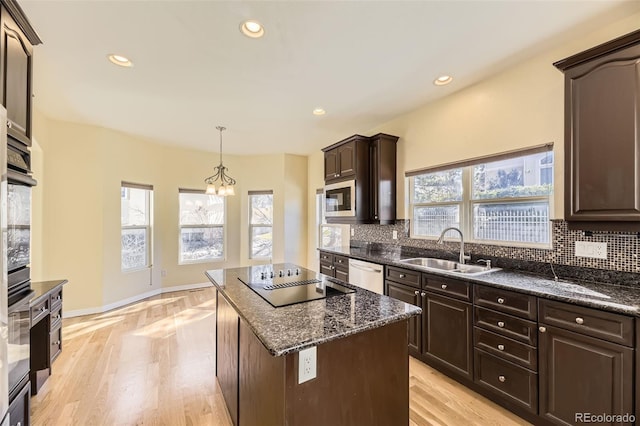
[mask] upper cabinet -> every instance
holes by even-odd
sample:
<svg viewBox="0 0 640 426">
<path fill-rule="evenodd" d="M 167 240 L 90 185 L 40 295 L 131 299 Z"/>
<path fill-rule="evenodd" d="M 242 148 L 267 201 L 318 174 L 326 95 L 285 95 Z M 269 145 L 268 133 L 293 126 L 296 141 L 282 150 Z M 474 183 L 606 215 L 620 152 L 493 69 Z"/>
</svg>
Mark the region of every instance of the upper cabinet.
<svg viewBox="0 0 640 426">
<path fill-rule="evenodd" d="M 555 63 L 554 65 L 565 73 L 565 218 L 573 229 L 640 231 L 640 127 L 640 30 Z"/>
<path fill-rule="evenodd" d="M 32 71 L 33 65 L 32 46 L 41 42 L 16 2 L 12 1 L 2 0 L 2 7 L 0 13 L 0 98 L 7 111 L 7 132 L 9 136 L 27 146 L 31 146 L 32 98 Z"/>
<path fill-rule="evenodd" d="M 395 223 L 396 215 L 396 145 L 398 137 L 381 133 L 370 137 L 355 135 L 334 144 L 323 149 L 324 153 L 324 168 L 325 184 L 330 185 L 349 180 L 354 182 L 355 212 L 354 216 L 327 217 L 328 223 L 367 223 L 390 224 Z"/>
</svg>

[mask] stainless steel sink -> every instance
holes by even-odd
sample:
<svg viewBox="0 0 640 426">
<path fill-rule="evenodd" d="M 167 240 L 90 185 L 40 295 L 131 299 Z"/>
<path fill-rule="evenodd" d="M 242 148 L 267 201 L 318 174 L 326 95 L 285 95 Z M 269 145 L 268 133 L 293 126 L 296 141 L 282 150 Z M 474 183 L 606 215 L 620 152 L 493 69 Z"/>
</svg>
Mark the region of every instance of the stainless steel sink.
<svg viewBox="0 0 640 426">
<path fill-rule="evenodd" d="M 400 260 L 400 263 L 412 265 L 425 270 L 432 270 L 444 272 L 450 272 L 455 274 L 474 275 L 480 275 L 500 270 L 500 268 L 487 268 L 483 266 L 466 264 L 462 264 L 457 262 L 434 258 L 411 258 L 409 259 Z"/>
</svg>

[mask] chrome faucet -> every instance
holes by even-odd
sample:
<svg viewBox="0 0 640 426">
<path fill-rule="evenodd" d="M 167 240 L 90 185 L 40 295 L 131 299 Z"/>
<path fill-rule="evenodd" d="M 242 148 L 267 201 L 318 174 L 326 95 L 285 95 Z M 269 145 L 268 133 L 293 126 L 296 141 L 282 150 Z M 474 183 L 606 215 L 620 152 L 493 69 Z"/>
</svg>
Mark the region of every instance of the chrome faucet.
<svg viewBox="0 0 640 426">
<path fill-rule="evenodd" d="M 464 237 L 462 232 L 459 228 L 453 227 L 449 227 L 444 229 L 441 234 L 438 240 L 437 239 L 437 244 L 443 244 L 444 240 L 444 237 L 447 232 L 451 230 L 456 231 L 460 234 L 460 247 L 459 264 L 465 264 L 465 261 L 471 259 L 471 257 L 464 254 Z"/>
</svg>

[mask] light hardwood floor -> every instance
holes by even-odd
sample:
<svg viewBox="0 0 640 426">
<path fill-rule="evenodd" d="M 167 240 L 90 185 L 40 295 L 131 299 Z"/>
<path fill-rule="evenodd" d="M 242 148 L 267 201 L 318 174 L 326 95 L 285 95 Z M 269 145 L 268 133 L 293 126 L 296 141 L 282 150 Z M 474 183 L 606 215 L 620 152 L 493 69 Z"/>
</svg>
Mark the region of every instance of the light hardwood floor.
<svg viewBox="0 0 640 426">
<path fill-rule="evenodd" d="M 215 376 L 215 291 L 211 288 L 170 293 L 102 314 L 63 320 L 63 351 L 53 366 L 53 374 L 32 400 L 32 425 L 165 425 L 169 426 L 192 425 L 231 425 Z M 527 425 L 524 421 L 411 357 L 410 362 L 410 426 L 435 425 Z"/>
</svg>

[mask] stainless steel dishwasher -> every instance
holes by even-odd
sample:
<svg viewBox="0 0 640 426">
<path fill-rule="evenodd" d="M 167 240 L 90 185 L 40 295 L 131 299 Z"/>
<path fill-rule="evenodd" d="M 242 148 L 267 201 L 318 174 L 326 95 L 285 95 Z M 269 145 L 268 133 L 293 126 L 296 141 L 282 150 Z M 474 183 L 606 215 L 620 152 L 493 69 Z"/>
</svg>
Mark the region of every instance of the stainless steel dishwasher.
<svg viewBox="0 0 640 426">
<path fill-rule="evenodd" d="M 384 294 L 384 269 L 382 265 L 351 259 L 349 261 L 349 283 L 379 294 Z"/>
</svg>

